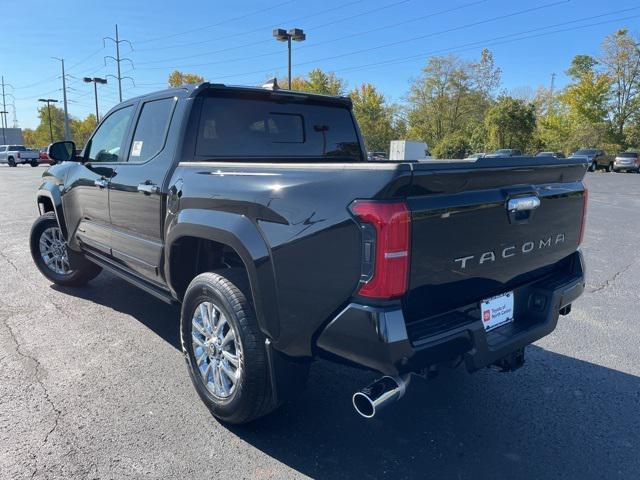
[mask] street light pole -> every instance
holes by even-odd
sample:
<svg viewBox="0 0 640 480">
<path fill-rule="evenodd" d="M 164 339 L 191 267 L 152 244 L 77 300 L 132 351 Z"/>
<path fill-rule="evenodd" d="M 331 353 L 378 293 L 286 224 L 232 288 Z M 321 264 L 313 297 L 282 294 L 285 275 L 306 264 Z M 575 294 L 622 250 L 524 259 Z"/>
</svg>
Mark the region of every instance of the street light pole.
<svg viewBox="0 0 640 480">
<path fill-rule="evenodd" d="M 59 101 L 55 99 L 40 99 L 37 101 L 42 102 L 47 104 L 48 116 L 50 135 L 50 139 L 52 144 L 53 142 L 53 136 L 52 121 L 51 117 L 50 104 L 52 103 L 56 103 Z"/>
<path fill-rule="evenodd" d="M 287 35 L 288 51 L 288 89 L 291 90 L 292 69 L 291 64 L 291 49 L 292 51 L 291 44 L 291 36 Z"/>
<path fill-rule="evenodd" d="M 291 60 L 292 54 L 292 46 L 291 41 L 303 41 L 306 39 L 306 35 L 302 29 L 294 28 L 288 31 L 288 32 L 284 29 L 274 29 L 273 34 L 274 38 L 279 41 L 286 41 L 288 45 L 288 89 L 291 90 L 292 70 L 292 64 Z"/>
<path fill-rule="evenodd" d="M 95 108 L 96 114 L 96 124 L 100 123 L 99 122 L 98 96 L 97 93 L 97 84 L 107 84 L 107 78 L 93 77 L 84 77 L 83 80 L 86 83 L 93 83 L 94 87 Z"/>
</svg>

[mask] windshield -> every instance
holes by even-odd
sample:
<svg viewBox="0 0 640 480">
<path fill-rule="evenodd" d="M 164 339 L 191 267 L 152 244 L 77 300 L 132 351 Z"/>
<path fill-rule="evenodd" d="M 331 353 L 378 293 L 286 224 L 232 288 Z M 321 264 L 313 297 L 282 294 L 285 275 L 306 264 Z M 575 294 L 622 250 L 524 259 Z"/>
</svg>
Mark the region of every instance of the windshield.
<svg viewBox="0 0 640 480">
<path fill-rule="evenodd" d="M 597 151 L 597 150 L 590 149 L 587 149 L 583 150 L 579 150 L 574 153 L 574 155 L 595 155 Z"/>
</svg>

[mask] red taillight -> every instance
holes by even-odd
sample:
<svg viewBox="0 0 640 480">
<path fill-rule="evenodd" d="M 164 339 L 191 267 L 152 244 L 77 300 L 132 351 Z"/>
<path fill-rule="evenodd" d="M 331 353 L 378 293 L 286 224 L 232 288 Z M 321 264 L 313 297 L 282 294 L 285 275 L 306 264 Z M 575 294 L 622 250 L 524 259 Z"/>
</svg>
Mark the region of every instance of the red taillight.
<svg viewBox="0 0 640 480">
<path fill-rule="evenodd" d="M 388 299 L 402 296 L 407 290 L 408 282 L 410 251 L 410 212 L 404 202 L 389 202 L 363 201 L 356 200 L 351 206 L 351 210 L 361 223 L 372 225 L 375 230 L 373 271 L 371 276 L 363 283 L 358 292 L 361 296 L 380 299 Z"/>
<path fill-rule="evenodd" d="M 588 190 L 589 189 L 585 188 L 583 198 L 583 207 L 582 216 L 581 227 L 580 231 L 579 244 L 582 244 L 584 238 L 586 223 L 587 210 L 588 202 Z"/>
</svg>

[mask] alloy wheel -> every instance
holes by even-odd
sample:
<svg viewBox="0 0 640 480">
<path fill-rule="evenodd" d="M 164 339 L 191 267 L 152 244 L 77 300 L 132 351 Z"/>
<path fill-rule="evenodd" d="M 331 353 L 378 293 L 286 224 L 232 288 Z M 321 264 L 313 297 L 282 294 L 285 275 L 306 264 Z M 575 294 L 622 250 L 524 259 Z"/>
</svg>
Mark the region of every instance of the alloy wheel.
<svg viewBox="0 0 640 480">
<path fill-rule="evenodd" d="M 42 233 L 39 242 L 39 249 L 41 257 L 47 267 L 58 275 L 67 275 L 72 273 L 69 261 L 66 244 L 59 227 L 48 227 Z"/>
<path fill-rule="evenodd" d="M 192 317 L 192 351 L 202 379 L 208 391 L 216 397 L 223 399 L 231 397 L 237 389 L 242 377 L 242 346 L 234 326 L 227 319 L 221 309 L 208 300 L 199 304 Z"/>
</svg>

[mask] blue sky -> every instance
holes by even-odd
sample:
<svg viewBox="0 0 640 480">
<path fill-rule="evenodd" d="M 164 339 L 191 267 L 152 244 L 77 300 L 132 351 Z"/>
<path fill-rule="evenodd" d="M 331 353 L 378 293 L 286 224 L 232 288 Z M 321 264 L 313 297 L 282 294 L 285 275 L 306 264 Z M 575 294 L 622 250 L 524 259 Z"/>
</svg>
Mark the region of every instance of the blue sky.
<svg viewBox="0 0 640 480">
<path fill-rule="evenodd" d="M 596 54 L 604 36 L 622 27 L 640 31 L 640 3 L 636 0 L 597 1 L 593 0 L 461 0 L 439 1 L 413 0 L 325 0 L 321 2 L 296 0 L 243 0 L 176 3 L 168 0 L 111 0 L 102 2 L 62 0 L 3 0 L 5 34 L 0 49 L 0 71 L 7 83 L 8 103 L 14 102 L 20 127 L 36 127 L 38 97 L 61 98 L 60 63 L 50 57 L 65 57 L 69 78 L 69 112 L 78 118 L 94 111 L 92 86 L 82 83 L 82 76 L 100 76 L 116 74 L 114 62 L 102 58 L 116 53 L 111 41 L 103 48 L 103 36 L 115 36 L 114 25 L 118 24 L 121 37 L 132 42 L 133 50 L 122 43 L 122 55 L 133 60 L 122 64 L 124 75 L 132 77 L 136 84 L 123 80 L 123 96 L 127 98 L 162 88 L 173 68 L 203 75 L 207 80 L 233 84 L 257 85 L 273 75 L 286 76 L 286 46 L 270 37 L 272 28 L 304 28 L 308 40 L 294 45 L 293 62 L 294 76 L 315 67 L 334 72 L 346 79 L 350 88 L 366 81 L 376 84 L 391 101 L 403 101 L 410 80 L 416 77 L 429 56 L 455 53 L 466 59 L 477 58 L 483 46 L 490 48 L 503 72 L 502 88 L 509 91 L 549 84 L 552 72 L 557 74 L 555 86 L 560 87 L 567 82 L 564 72 L 573 56 L 579 53 Z M 101 114 L 117 103 L 117 84 L 110 76 L 108 85 L 99 87 Z"/>
</svg>

